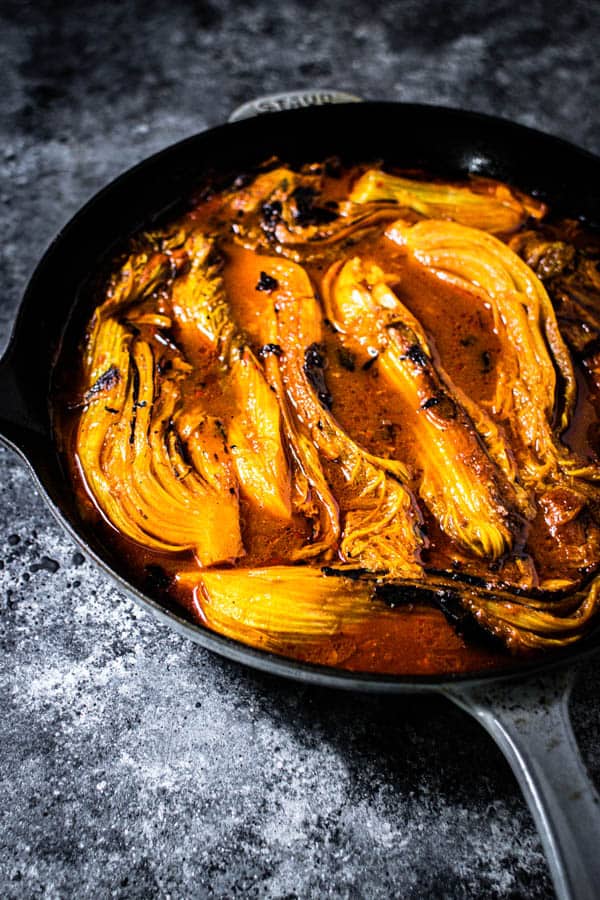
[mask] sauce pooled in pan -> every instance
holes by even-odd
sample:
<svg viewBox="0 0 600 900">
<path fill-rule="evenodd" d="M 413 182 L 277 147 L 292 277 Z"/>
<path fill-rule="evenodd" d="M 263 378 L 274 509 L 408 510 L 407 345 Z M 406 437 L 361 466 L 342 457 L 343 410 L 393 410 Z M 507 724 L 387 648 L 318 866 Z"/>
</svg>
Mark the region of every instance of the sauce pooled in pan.
<svg viewBox="0 0 600 900">
<path fill-rule="evenodd" d="M 355 670 L 403 674 L 455 673 L 503 666 L 516 654 L 529 656 L 576 642 L 590 628 L 597 608 L 600 526 L 598 444 L 600 286 L 598 241 L 573 221 L 553 221 L 543 204 L 500 183 L 482 179 L 452 184 L 365 166 L 309 165 L 297 171 L 273 161 L 252 176 L 201 197 L 183 217 L 161 230 L 136 236 L 99 298 L 78 352 L 79 378 L 59 403 L 58 429 L 83 514 L 103 530 L 133 582 L 218 632 L 280 654 Z"/>
</svg>

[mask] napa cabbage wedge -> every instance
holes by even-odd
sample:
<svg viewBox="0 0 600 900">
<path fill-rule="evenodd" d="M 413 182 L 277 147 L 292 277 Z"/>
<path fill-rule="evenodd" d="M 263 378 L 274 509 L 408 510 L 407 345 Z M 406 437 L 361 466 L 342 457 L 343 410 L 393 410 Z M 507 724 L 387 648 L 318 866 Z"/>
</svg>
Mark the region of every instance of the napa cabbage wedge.
<svg viewBox="0 0 600 900">
<path fill-rule="evenodd" d="M 279 253 L 287 258 L 304 262 L 324 256 L 336 256 L 341 242 L 358 240 L 383 222 L 389 222 L 397 216 L 397 207 L 366 207 L 355 203 L 326 201 L 323 196 L 323 177 L 309 172 L 296 172 L 286 167 L 279 167 L 257 175 L 248 186 L 231 194 L 224 208 L 231 217 L 231 227 L 237 241 L 247 248 L 254 249 L 261 248 Z"/>
<path fill-rule="evenodd" d="M 483 441 L 448 377 L 436 368 L 426 336 L 420 324 L 388 286 L 383 271 L 376 265 L 355 257 L 345 263 L 334 264 L 323 281 L 326 312 L 347 345 L 368 358 L 374 358 L 392 390 L 394 400 L 402 410 L 403 418 L 412 431 L 416 464 L 420 472 L 419 493 L 448 536 L 476 555 L 498 558 L 508 552 L 513 545 L 514 533 L 523 529 L 514 513 L 519 498 L 510 456 L 492 422 L 484 422 L 487 435 L 494 434 L 493 448 L 505 471 L 494 464 Z M 486 418 L 483 413 L 476 413 L 481 423 Z"/>
<path fill-rule="evenodd" d="M 292 503 L 296 511 L 312 522 L 312 539 L 291 553 L 291 560 L 305 560 L 318 557 L 329 559 L 337 553 L 341 535 L 340 512 L 338 503 L 326 478 L 317 448 L 298 420 L 294 406 L 285 390 L 276 352 L 267 352 L 265 360 L 266 375 L 280 408 L 288 450 L 293 461 Z"/>
<path fill-rule="evenodd" d="M 180 399 L 179 381 L 183 368 L 174 366 L 172 376 L 163 379 L 158 389 L 155 384 L 155 363 L 152 346 L 109 315 L 94 331 L 94 339 L 88 349 L 89 367 L 89 385 L 76 436 L 76 451 L 83 478 L 99 508 L 114 527 L 127 537 L 149 548 L 163 552 L 193 551 L 199 564 L 204 566 L 234 560 L 244 554 L 240 531 L 237 490 L 229 467 L 223 441 L 215 431 L 215 422 L 207 416 L 202 425 L 210 433 L 211 452 L 202 455 L 195 452 L 193 465 L 173 424 Z"/>
<path fill-rule="evenodd" d="M 401 615 L 406 605 L 435 605 L 462 630 L 482 629 L 494 635 L 515 653 L 569 646 L 585 634 L 598 607 L 600 588 L 600 579 L 593 580 L 587 587 L 567 596 L 558 591 L 538 591 L 531 595 L 465 582 L 460 584 L 441 573 L 429 572 L 427 580 L 404 578 L 381 583 L 368 573 L 345 576 L 343 569 L 322 570 L 312 566 L 273 566 L 266 568 L 209 569 L 201 572 L 183 571 L 176 576 L 177 585 L 193 593 L 207 625 L 220 633 L 252 645 L 282 653 L 321 647 L 329 640 L 357 637 L 368 622 L 383 618 L 391 623 Z"/>
<path fill-rule="evenodd" d="M 227 430 L 228 440 L 234 464 L 242 491 L 265 511 L 277 519 L 289 520 L 292 509 L 292 492 L 290 468 L 283 444 L 281 413 L 277 398 L 271 389 L 258 362 L 247 346 L 231 366 L 231 380 L 239 413 L 232 419 Z"/>
<path fill-rule="evenodd" d="M 283 445 L 281 414 L 277 400 L 266 381 L 261 367 L 234 321 L 221 274 L 221 262 L 215 250 L 214 241 L 202 231 L 192 231 L 182 247 L 189 261 L 184 273 L 174 281 L 171 294 L 172 309 L 180 340 L 191 357 L 200 358 L 205 371 L 209 374 L 213 371 L 224 380 L 235 401 L 236 412 L 225 425 L 235 470 L 243 495 L 259 509 L 277 518 L 289 520 L 292 514 L 291 489 L 291 476 L 288 459 Z"/>
<path fill-rule="evenodd" d="M 544 650 L 565 647 L 579 640 L 588 632 L 593 619 L 597 612 L 600 600 L 600 578 L 595 578 L 588 586 L 562 596 L 559 592 L 553 597 L 551 592 L 541 592 L 537 595 L 526 594 L 522 596 L 505 591 L 487 591 L 465 587 L 459 594 L 462 607 L 469 612 L 480 626 L 495 636 L 512 651 L 517 653 L 532 650 Z"/>
<path fill-rule="evenodd" d="M 559 475 L 562 469 L 574 475 L 584 470 L 560 442 L 558 434 L 569 426 L 573 412 L 577 388 L 571 359 L 559 330 L 554 310 L 544 286 L 527 265 L 503 242 L 480 230 L 441 220 L 427 220 L 411 225 L 398 220 L 386 232 L 386 236 L 408 252 L 415 260 L 437 277 L 470 293 L 474 301 L 491 309 L 495 330 L 502 343 L 502 364 L 497 373 L 495 394 L 490 406 L 491 415 L 507 429 L 516 456 L 521 477 L 526 485 L 534 486 Z M 560 376 L 560 391 L 557 379 L 557 371 Z"/>
<path fill-rule="evenodd" d="M 301 565 L 248 569 L 212 569 L 202 573 L 182 572 L 177 575 L 177 585 L 197 592 L 196 598 L 207 624 L 216 631 L 238 640 L 268 649 L 277 650 L 292 643 L 296 646 L 316 645 L 331 637 L 348 634 L 374 615 L 394 615 L 382 602 L 373 600 L 374 586 L 372 582 L 343 577 L 325 577 L 319 568 Z"/>
<path fill-rule="evenodd" d="M 188 358 L 203 354 L 207 359 L 203 366 L 208 369 L 210 363 L 218 363 L 226 371 L 233 353 L 238 352 L 241 343 L 226 296 L 221 275 L 222 261 L 217 252 L 213 239 L 201 230 L 192 230 L 180 249 L 188 262 L 181 274 L 174 280 L 171 290 L 171 307 L 177 336 Z"/>
<path fill-rule="evenodd" d="M 470 185 L 459 185 L 441 182 L 431 182 L 392 175 L 378 169 L 369 169 L 355 181 L 349 196 L 349 203 L 362 205 L 377 203 L 392 204 L 434 219 L 448 219 L 495 234 L 511 232 L 517 229 L 530 217 L 541 218 L 545 212 L 545 206 L 532 198 L 514 191 L 502 184 L 485 180 L 474 180 Z"/>
<path fill-rule="evenodd" d="M 402 461 L 374 456 L 358 445 L 343 431 L 329 408 L 331 401 L 325 380 L 321 325 L 323 315 L 305 270 L 290 261 L 265 258 L 264 269 L 278 284 L 273 292 L 271 312 L 264 317 L 265 348 L 278 348 L 271 353 L 270 372 L 275 374 L 273 385 L 279 396 L 283 394 L 297 422 L 296 428 L 304 437 L 304 443 L 295 445 L 299 454 L 312 443 L 320 459 L 303 460 L 303 472 L 317 500 L 330 481 L 333 485 L 333 495 L 340 511 L 341 533 L 339 552 L 345 561 L 364 566 L 372 571 L 419 576 L 422 572 L 419 555 L 423 540 L 420 529 L 421 517 L 413 496 L 406 486 L 408 472 Z M 333 537 L 336 528 L 334 523 L 328 531 Z"/>
<path fill-rule="evenodd" d="M 143 248 L 129 255 L 118 271 L 110 280 L 107 288 L 105 300 L 95 312 L 93 326 L 98 328 L 103 320 L 114 314 L 124 317 L 133 306 L 137 307 L 150 297 L 155 289 L 170 276 L 173 266 L 170 256 L 166 253 L 157 251 L 150 241 L 145 241 Z"/>
<path fill-rule="evenodd" d="M 283 165 L 258 174 L 243 188 L 229 192 L 224 210 L 231 216 L 231 228 L 237 239 L 246 247 L 271 249 L 300 263 L 324 257 L 332 260 L 343 242 L 355 243 L 379 226 L 396 218 L 400 207 L 418 216 L 447 218 L 494 233 L 513 232 L 530 217 L 541 218 L 546 211 L 543 204 L 500 183 L 484 179 L 473 179 L 469 185 L 425 181 L 395 176 L 378 169 L 369 169 L 358 178 L 346 200 L 332 201 L 327 199 L 324 174 L 317 174 L 309 167 L 296 172 Z"/>
</svg>

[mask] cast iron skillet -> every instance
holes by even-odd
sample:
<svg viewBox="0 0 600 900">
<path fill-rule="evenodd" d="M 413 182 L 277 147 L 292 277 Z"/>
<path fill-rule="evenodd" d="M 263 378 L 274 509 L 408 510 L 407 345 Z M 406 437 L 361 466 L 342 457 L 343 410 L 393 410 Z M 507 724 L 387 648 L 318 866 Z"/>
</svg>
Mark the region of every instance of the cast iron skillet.
<svg viewBox="0 0 600 900">
<path fill-rule="evenodd" d="M 161 606 L 124 579 L 106 547 L 80 517 L 54 443 L 48 399 L 54 365 L 66 327 L 77 328 L 89 312 L 84 284 L 103 256 L 143 224 L 147 226 L 175 207 L 205 172 L 245 171 L 274 154 L 289 162 L 315 160 L 339 153 L 355 160 L 387 159 L 398 165 L 421 168 L 441 175 L 486 174 L 543 196 L 559 214 L 584 217 L 592 225 L 600 226 L 600 159 L 558 139 L 500 119 L 447 108 L 383 102 L 352 103 L 354 98 L 334 92 L 298 92 L 259 100 L 242 108 L 232 117 L 242 120 L 206 131 L 162 151 L 122 175 L 91 200 L 59 234 L 36 269 L 25 294 L 9 346 L 0 364 L 0 433 L 4 442 L 22 457 L 56 518 L 92 559 L 127 593 L 162 621 L 194 641 L 226 657 L 272 673 L 310 683 L 355 690 L 391 693 L 440 692 L 478 718 L 505 754 L 523 790 L 539 829 L 558 897 L 596 900 L 600 891 L 600 800 L 584 769 L 568 722 L 567 701 L 576 662 L 600 647 L 600 630 L 550 662 L 510 674 L 455 678 L 398 677 L 351 673 L 301 663 L 256 650 L 214 633 Z M 266 110 L 269 115 L 246 117 Z"/>
</svg>

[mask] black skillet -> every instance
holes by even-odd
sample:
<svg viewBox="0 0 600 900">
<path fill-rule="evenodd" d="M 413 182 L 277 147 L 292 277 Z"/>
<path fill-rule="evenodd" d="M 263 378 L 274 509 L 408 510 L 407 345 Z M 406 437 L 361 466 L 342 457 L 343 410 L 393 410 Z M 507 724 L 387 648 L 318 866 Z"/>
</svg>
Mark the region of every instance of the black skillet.
<svg viewBox="0 0 600 900">
<path fill-rule="evenodd" d="M 101 259 L 136 229 L 150 224 L 174 209 L 205 173 L 245 172 L 274 154 L 289 162 L 315 160 L 337 154 L 356 160 L 384 159 L 401 166 L 420 168 L 441 175 L 485 174 L 546 198 L 557 213 L 584 218 L 592 225 L 600 226 L 600 159 L 558 139 L 503 120 L 459 110 L 399 103 L 351 103 L 354 98 L 334 92 L 298 92 L 267 98 L 248 104 L 231 117 L 239 121 L 206 131 L 162 151 L 118 178 L 91 200 L 59 234 L 36 269 L 25 294 L 9 346 L 0 364 L 0 432 L 5 443 L 23 458 L 53 513 L 87 554 L 125 591 L 156 617 L 190 639 L 222 655 L 266 671 L 305 682 L 354 690 L 391 693 L 440 692 L 479 719 L 505 754 L 521 786 L 539 830 L 558 897 L 594 900 L 600 896 L 600 800 L 581 761 L 569 722 L 567 704 L 576 663 L 600 647 L 600 629 L 552 661 L 502 676 L 491 674 L 458 678 L 398 677 L 353 673 L 296 662 L 245 646 L 194 624 L 173 610 L 164 607 L 126 581 L 101 538 L 82 521 L 55 447 L 48 398 L 55 365 L 66 328 L 75 329 L 89 311 L 87 281 Z"/>
</svg>

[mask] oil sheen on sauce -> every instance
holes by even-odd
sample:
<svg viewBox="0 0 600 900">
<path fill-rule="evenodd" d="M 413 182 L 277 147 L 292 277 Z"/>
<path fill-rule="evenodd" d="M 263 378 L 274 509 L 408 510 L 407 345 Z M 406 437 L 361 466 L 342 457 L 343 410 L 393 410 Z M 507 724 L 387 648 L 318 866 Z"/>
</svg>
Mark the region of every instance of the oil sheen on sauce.
<svg viewBox="0 0 600 900">
<path fill-rule="evenodd" d="M 455 674 L 502 668 L 515 662 L 500 646 L 466 639 L 457 633 L 439 609 L 416 604 L 399 607 L 392 616 L 375 614 L 368 622 L 309 650 L 290 644 L 281 651 L 305 661 L 365 672 L 424 675 Z M 407 308 L 420 320 L 439 358 L 452 380 L 478 403 L 489 401 L 493 394 L 496 368 L 501 356 L 500 342 L 494 331 L 491 312 L 472 303 L 467 292 L 424 271 L 381 237 L 366 238 L 353 245 L 353 253 L 371 258 L 395 277 L 393 288 Z M 404 412 L 396 408 L 377 367 L 354 367 L 334 330 L 324 325 L 323 334 L 327 364 L 327 381 L 337 421 L 352 438 L 371 453 L 405 460 L 416 479 L 419 474 L 411 425 Z M 197 592 L 173 588 L 172 574 L 196 568 L 192 558 L 183 554 L 175 557 L 148 550 L 121 536 L 103 517 L 85 488 L 72 446 L 76 417 L 66 412 L 61 417 L 62 441 L 69 470 L 76 485 L 81 512 L 89 526 L 100 532 L 108 553 L 116 560 L 115 565 L 135 584 L 194 621 L 203 623 L 202 601 Z M 261 322 L 269 296 L 255 289 L 262 267 L 260 252 L 246 250 L 230 239 L 223 242 L 225 286 L 236 322 L 256 348 L 261 347 Z M 244 567 L 272 565 L 286 561 L 290 549 L 308 539 L 308 523 L 297 515 L 286 528 L 262 515 L 241 499 L 241 515 L 246 552 Z M 596 392 L 583 370 L 578 370 L 578 403 L 575 417 L 564 441 L 583 455 L 594 456 L 597 415 Z M 218 384 L 188 380 L 186 387 L 188 401 L 200 394 L 215 415 L 227 422 L 233 413 L 231 398 Z M 426 521 L 428 538 L 427 561 L 436 568 L 449 569 L 455 553 L 433 519 Z M 534 520 L 523 537 L 529 550 L 541 560 L 547 575 L 552 576 L 560 564 Z M 310 263 L 306 267 L 319 296 L 325 267 Z M 210 202 L 192 212 L 190 218 L 199 223 L 210 216 Z M 334 182 L 331 194 L 343 190 L 343 183 Z M 72 364 L 77 366 L 75 349 Z"/>
</svg>

